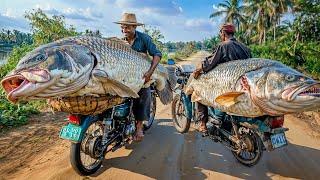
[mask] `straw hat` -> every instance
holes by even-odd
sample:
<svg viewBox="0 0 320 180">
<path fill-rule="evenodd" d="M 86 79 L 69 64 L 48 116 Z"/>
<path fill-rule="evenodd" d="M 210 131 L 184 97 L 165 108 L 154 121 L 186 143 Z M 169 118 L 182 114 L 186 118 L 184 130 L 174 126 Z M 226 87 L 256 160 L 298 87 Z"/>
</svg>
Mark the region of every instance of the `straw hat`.
<svg viewBox="0 0 320 180">
<path fill-rule="evenodd" d="M 136 17 L 134 13 L 124 13 L 122 16 L 121 20 L 113 23 L 119 24 L 130 25 L 134 25 L 138 26 L 145 25 L 141 23 L 139 23 L 137 22 Z"/>
</svg>

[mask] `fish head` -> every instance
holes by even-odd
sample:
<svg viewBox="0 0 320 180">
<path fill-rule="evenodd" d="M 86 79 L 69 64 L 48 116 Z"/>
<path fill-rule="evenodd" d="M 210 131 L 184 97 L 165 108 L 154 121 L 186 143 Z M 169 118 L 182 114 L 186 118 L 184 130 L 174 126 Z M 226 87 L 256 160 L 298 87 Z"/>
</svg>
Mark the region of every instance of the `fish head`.
<svg viewBox="0 0 320 180">
<path fill-rule="evenodd" d="M 246 77 L 247 83 L 250 88 L 250 95 L 253 102 L 263 110 L 269 114 L 274 115 L 281 115 L 290 113 L 299 112 L 310 110 L 314 108 L 320 107 L 320 83 L 305 75 L 293 69 L 283 65 L 284 66 L 279 66 L 262 68 L 258 70 L 250 72 L 245 75 Z"/>
<path fill-rule="evenodd" d="M 6 92 L 8 100 L 14 103 L 20 100 L 31 99 L 42 99 L 69 94 L 77 91 L 88 82 L 90 73 L 95 63 L 93 54 L 91 53 L 89 49 L 83 46 L 71 43 L 49 43 L 49 44 L 41 46 L 30 52 L 20 60 L 16 68 L 1 81 L 2 86 Z"/>
</svg>

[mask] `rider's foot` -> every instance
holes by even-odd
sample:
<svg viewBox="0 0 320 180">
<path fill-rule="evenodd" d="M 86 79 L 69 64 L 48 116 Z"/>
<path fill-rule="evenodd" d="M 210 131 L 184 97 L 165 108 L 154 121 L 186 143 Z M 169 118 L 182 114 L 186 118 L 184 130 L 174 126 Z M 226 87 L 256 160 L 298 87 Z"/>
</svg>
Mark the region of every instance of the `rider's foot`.
<svg viewBox="0 0 320 180">
<path fill-rule="evenodd" d="M 201 122 L 201 124 L 199 128 L 199 131 L 203 133 L 207 133 L 208 131 L 206 124 L 207 123 Z"/>
<path fill-rule="evenodd" d="M 135 135 L 133 136 L 133 140 L 136 141 L 142 141 L 144 136 L 143 129 L 143 123 L 142 121 L 138 121 L 136 125 L 136 129 L 137 127 Z"/>
</svg>

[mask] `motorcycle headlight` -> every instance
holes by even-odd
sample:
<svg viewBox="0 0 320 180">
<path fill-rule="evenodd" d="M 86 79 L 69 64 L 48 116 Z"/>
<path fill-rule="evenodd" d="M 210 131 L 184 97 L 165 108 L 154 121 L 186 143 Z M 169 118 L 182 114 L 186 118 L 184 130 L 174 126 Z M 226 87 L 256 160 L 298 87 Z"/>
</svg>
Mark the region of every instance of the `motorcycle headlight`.
<svg viewBox="0 0 320 180">
<path fill-rule="evenodd" d="M 178 84 L 182 84 L 184 80 L 182 78 L 178 78 L 177 81 Z"/>
</svg>

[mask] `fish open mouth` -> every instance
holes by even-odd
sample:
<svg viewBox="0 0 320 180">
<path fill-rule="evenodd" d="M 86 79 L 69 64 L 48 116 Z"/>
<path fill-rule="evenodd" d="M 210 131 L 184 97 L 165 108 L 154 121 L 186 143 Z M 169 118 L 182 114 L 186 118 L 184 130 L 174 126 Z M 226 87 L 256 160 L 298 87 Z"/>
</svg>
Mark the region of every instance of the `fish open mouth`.
<svg viewBox="0 0 320 180">
<path fill-rule="evenodd" d="M 20 89 L 26 85 L 26 84 L 30 83 L 24 76 L 20 75 L 14 75 L 7 77 L 1 81 L 2 86 L 7 94 L 7 96 L 8 100 L 15 103 L 16 101 L 17 103 L 18 98 L 14 96 L 14 92 L 18 91 Z"/>
<path fill-rule="evenodd" d="M 1 84 L 7 94 L 7 96 L 8 100 L 14 103 L 15 103 L 22 97 L 29 96 L 36 92 L 42 84 L 49 82 L 51 78 L 49 73 L 45 70 L 39 69 L 33 69 L 26 71 L 22 71 L 17 74 L 11 75 L 4 78 L 1 82 Z"/>
<path fill-rule="evenodd" d="M 282 97 L 283 99 L 287 99 L 288 101 L 292 101 L 297 97 L 320 97 L 320 83 L 317 83 L 309 85 L 302 86 L 304 87 L 298 86 L 289 88 L 284 91 L 283 90 Z"/>
<path fill-rule="evenodd" d="M 298 96 L 309 96 L 320 97 L 320 85 L 318 84 L 316 85 L 314 85 L 308 88 L 307 88 L 301 92 L 299 92 Z"/>
</svg>

